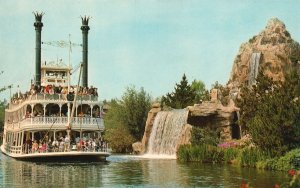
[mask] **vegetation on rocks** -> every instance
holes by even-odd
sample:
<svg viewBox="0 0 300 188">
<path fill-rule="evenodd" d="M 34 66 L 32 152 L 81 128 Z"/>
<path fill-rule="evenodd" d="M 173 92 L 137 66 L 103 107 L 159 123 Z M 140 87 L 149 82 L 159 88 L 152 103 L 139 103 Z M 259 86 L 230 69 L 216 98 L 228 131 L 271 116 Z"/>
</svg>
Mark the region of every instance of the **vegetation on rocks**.
<svg viewBox="0 0 300 188">
<path fill-rule="evenodd" d="M 191 144 L 194 145 L 198 145 L 207 144 L 215 146 L 219 143 L 219 139 L 217 133 L 214 131 L 210 129 L 206 128 L 193 127 L 191 137 Z"/>
<path fill-rule="evenodd" d="M 212 85 L 212 89 L 218 89 L 218 97 L 221 102 L 224 106 L 228 105 L 229 97 L 229 93 L 230 91 L 228 87 L 224 86 L 217 81 L 213 84 Z"/>
</svg>

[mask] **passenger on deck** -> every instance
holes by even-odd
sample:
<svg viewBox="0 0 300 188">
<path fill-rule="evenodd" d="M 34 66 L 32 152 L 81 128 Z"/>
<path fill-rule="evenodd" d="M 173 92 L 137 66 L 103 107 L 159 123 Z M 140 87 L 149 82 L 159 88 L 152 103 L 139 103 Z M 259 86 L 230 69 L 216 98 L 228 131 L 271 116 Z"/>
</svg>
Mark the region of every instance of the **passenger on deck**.
<svg viewBox="0 0 300 188">
<path fill-rule="evenodd" d="M 42 143 L 39 149 L 40 154 L 41 153 L 45 153 L 47 149 L 46 143 L 44 141 L 43 145 Z"/>
<path fill-rule="evenodd" d="M 30 138 L 26 140 L 25 147 L 25 153 L 30 153 L 32 150 L 32 142 Z"/>
<path fill-rule="evenodd" d="M 65 138 L 65 146 L 64 151 L 66 152 L 70 151 L 70 139 L 67 135 Z"/>
<path fill-rule="evenodd" d="M 34 153 L 38 151 L 39 146 L 36 140 L 34 140 L 34 142 L 32 146 L 32 153 Z"/>
<path fill-rule="evenodd" d="M 49 94 L 52 94 L 50 95 L 54 94 L 54 86 L 50 85 L 49 90 Z"/>
<path fill-rule="evenodd" d="M 54 152 L 57 152 L 59 147 L 59 143 L 56 138 L 52 143 L 52 145 Z"/>
<path fill-rule="evenodd" d="M 75 87 L 71 86 L 69 92 L 69 94 L 74 94 L 74 88 Z"/>
<path fill-rule="evenodd" d="M 59 144 L 59 152 L 63 152 L 64 151 L 65 143 L 63 138 L 59 139 L 61 140 Z"/>
</svg>

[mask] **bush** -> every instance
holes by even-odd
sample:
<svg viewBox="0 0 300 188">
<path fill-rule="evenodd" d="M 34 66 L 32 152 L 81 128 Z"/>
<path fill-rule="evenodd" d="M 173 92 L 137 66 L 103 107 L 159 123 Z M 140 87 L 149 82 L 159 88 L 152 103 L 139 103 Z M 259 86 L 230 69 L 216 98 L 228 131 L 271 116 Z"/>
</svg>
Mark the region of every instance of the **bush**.
<svg viewBox="0 0 300 188">
<path fill-rule="evenodd" d="M 300 150 L 299 148 L 297 149 L 292 150 L 284 155 L 284 156 L 271 159 L 266 160 L 263 162 L 262 162 L 264 165 L 264 169 L 274 170 L 278 170 L 285 171 L 290 169 L 294 169 L 299 168 L 297 164 L 295 163 L 296 159 L 299 159 L 300 155 Z"/>
<path fill-rule="evenodd" d="M 217 135 L 216 131 L 214 131 L 208 128 L 204 128 L 194 127 L 192 128 L 191 137 L 191 144 L 194 145 L 199 145 L 206 144 L 216 146 L 219 141 L 218 135 Z"/>
<path fill-rule="evenodd" d="M 112 148 L 113 152 L 120 153 L 128 153 L 132 151 L 132 144 L 134 141 L 134 139 L 127 129 L 125 127 L 119 126 L 119 127 L 112 129 L 107 130 L 105 133 L 105 138 L 108 142 L 109 143 L 109 147 Z"/>
</svg>

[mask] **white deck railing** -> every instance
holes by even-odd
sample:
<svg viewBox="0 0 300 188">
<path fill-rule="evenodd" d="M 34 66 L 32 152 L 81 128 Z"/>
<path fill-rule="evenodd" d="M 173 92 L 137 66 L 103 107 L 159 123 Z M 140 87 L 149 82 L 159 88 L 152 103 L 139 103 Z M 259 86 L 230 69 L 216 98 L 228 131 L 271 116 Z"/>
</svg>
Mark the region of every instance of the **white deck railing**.
<svg viewBox="0 0 300 188">
<path fill-rule="evenodd" d="M 68 121 L 68 117 L 34 117 L 32 118 L 27 118 L 20 122 L 20 127 L 18 128 L 50 128 L 52 125 L 56 128 L 65 128 L 66 125 L 67 127 Z M 104 128 L 104 123 L 102 118 L 79 117 L 78 117 L 73 117 L 71 123 L 72 128 L 76 128 L 76 129 L 80 128 L 85 129 L 90 128 L 103 130 Z"/>
<path fill-rule="evenodd" d="M 7 144 L 5 144 L 5 149 L 8 153 L 17 154 L 21 154 L 22 150 L 22 146 L 14 146 Z"/>
<path fill-rule="evenodd" d="M 46 146 L 46 148 L 39 147 L 37 150 L 33 151 L 31 146 L 27 145 L 28 144 L 23 144 L 23 146 L 13 146 L 7 143 L 5 145 L 5 149 L 7 153 L 14 154 L 24 154 L 43 153 L 63 152 L 75 152 L 73 151 L 82 152 L 108 152 L 108 143 L 101 145 L 87 147 L 83 146 L 78 146 L 75 144 L 71 144 L 67 149 L 64 145 L 64 148 L 54 147 L 50 146 Z"/>
<path fill-rule="evenodd" d="M 65 94 L 45 94 L 37 93 L 39 94 L 30 95 L 24 100 L 18 100 L 14 103 L 15 102 L 11 102 L 9 105 L 9 109 L 15 108 L 22 104 L 23 102 L 30 101 L 49 101 L 53 102 L 66 101 L 67 99 L 67 95 Z M 93 95 L 85 95 L 79 96 L 78 94 L 77 99 L 77 101 L 87 101 L 96 102 L 98 101 L 98 97 Z"/>
</svg>

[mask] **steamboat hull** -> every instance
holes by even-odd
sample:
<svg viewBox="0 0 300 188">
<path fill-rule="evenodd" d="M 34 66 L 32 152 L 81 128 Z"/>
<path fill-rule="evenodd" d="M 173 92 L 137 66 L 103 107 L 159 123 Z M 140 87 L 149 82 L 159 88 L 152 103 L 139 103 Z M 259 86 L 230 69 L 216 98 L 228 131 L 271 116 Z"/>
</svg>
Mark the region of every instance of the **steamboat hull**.
<svg viewBox="0 0 300 188">
<path fill-rule="evenodd" d="M 110 152 L 83 152 L 79 151 L 59 152 L 38 153 L 24 154 L 13 154 L 6 152 L 2 144 L 1 149 L 2 153 L 6 155 L 15 159 L 24 161 L 43 162 L 72 162 L 78 161 L 85 162 L 89 162 L 106 161 L 106 157 L 110 156 Z"/>
</svg>

